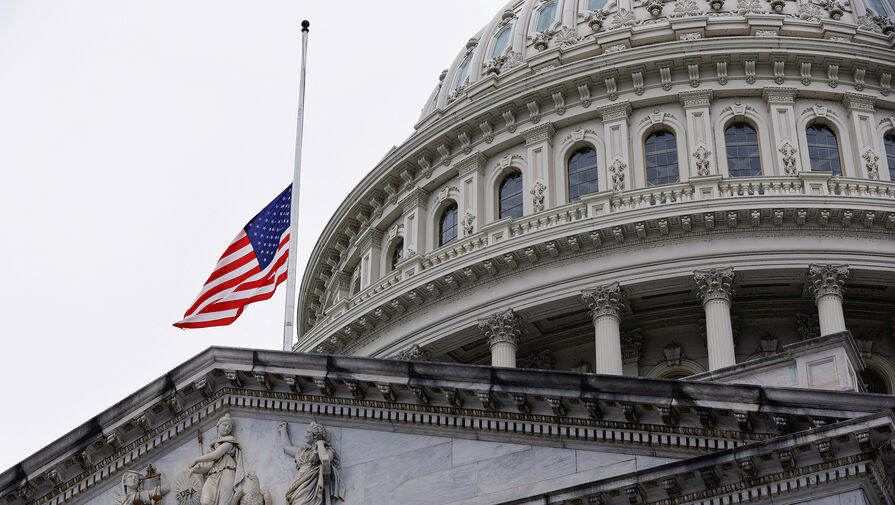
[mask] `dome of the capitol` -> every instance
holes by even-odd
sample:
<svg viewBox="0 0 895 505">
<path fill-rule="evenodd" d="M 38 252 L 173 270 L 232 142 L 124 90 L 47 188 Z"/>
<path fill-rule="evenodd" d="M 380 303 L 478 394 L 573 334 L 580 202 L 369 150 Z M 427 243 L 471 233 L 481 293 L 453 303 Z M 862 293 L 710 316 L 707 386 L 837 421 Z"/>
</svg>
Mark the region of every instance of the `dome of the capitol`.
<svg viewBox="0 0 895 505">
<path fill-rule="evenodd" d="M 293 350 L 584 371 L 658 377 L 682 377 L 738 363 L 814 336 L 850 330 L 866 351 L 868 385 L 890 392 L 895 373 L 892 343 L 895 321 L 895 107 L 890 85 L 895 64 L 892 4 L 886 0 L 821 1 L 815 0 L 529 0 L 510 2 L 465 44 L 439 79 L 410 138 L 387 155 L 346 198 L 325 229 L 309 261 L 299 294 L 300 337 Z"/>
</svg>

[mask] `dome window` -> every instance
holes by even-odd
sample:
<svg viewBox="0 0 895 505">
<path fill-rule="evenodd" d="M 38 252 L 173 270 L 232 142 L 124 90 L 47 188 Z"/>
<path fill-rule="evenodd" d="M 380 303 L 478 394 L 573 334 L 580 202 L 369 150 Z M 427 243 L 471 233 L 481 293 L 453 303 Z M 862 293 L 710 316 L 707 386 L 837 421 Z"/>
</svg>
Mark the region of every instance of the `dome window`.
<svg viewBox="0 0 895 505">
<path fill-rule="evenodd" d="M 592 11 L 600 9 L 606 6 L 608 0 L 587 0 L 587 8 Z"/>
<path fill-rule="evenodd" d="M 838 176 L 842 176 L 841 162 L 837 138 L 834 132 L 826 126 L 822 125 L 813 125 L 806 128 L 807 143 L 809 151 L 810 165 L 812 171 L 822 171 L 829 172 L 833 175 Z"/>
<path fill-rule="evenodd" d="M 729 125 L 725 131 L 725 136 L 729 176 L 731 177 L 758 176 L 762 174 L 758 136 L 756 130 L 750 125 L 744 122 L 739 122 Z"/>
<path fill-rule="evenodd" d="M 492 50 L 491 57 L 494 58 L 498 58 L 503 54 L 507 47 L 509 42 L 511 31 L 511 26 L 507 26 L 497 35 L 494 46 Z"/>
<path fill-rule="evenodd" d="M 499 196 L 499 218 L 511 217 L 516 218 L 523 216 L 523 194 L 522 174 L 519 172 L 513 172 L 505 177 L 500 184 L 498 192 Z"/>
<path fill-rule="evenodd" d="M 582 195 L 598 191 L 597 151 L 590 147 L 584 147 L 574 152 L 569 158 L 567 166 L 568 172 L 569 201 L 578 201 Z"/>
<path fill-rule="evenodd" d="M 456 82 L 455 89 L 464 86 L 465 82 L 467 79 L 472 59 L 472 55 L 470 55 L 463 63 L 460 68 L 458 77 Z"/>
<path fill-rule="evenodd" d="M 556 2 L 550 2 L 540 10 L 536 30 L 538 32 L 544 31 L 550 28 L 554 21 L 556 13 Z"/>
<path fill-rule="evenodd" d="M 648 186 L 676 183 L 680 181 L 678 165 L 678 157 L 675 134 L 664 130 L 650 134 L 644 144 L 646 173 Z"/>
<path fill-rule="evenodd" d="M 400 262 L 403 260 L 403 240 L 399 239 L 394 245 L 391 256 L 391 270 L 395 270 Z"/>
<path fill-rule="evenodd" d="M 887 164 L 890 176 L 890 180 L 895 181 L 895 132 L 889 132 L 884 137 L 884 145 Z"/>
<path fill-rule="evenodd" d="M 443 246 L 456 240 L 458 236 L 458 207 L 456 203 L 450 203 L 442 212 L 439 221 L 439 246 Z"/>
<path fill-rule="evenodd" d="M 883 16 L 889 16 L 885 9 L 881 0 L 867 0 L 866 3 L 868 7 L 878 15 Z"/>
</svg>

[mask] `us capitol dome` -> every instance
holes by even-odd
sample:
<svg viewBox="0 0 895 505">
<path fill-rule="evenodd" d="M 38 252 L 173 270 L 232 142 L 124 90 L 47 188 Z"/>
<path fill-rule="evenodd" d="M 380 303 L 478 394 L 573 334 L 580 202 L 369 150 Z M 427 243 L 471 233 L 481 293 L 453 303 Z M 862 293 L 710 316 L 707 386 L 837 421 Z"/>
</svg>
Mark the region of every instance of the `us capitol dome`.
<svg viewBox="0 0 895 505">
<path fill-rule="evenodd" d="M 884 0 L 843 2 L 811 0 L 617 0 L 511 1 L 462 47 L 425 104 L 413 136 L 389 153 L 352 191 L 329 222 L 313 252 L 299 292 L 301 335 L 293 350 L 670 378 L 714 370 L 779 351 L 786 344 L 850 329 L 868 364 L 863 380 L 874 391 L 891 393 L 895 374 L 892 360 L 895 305 L 895 107 L 890 92 L 894 66 L 892 5 Z"/>
<path fill-rule="evenodd" d="M 895 126 L 891 81 L 895 66 L 893 0 L 514 0 L 469 39 L 439 78 L 409 139 L 388 153 L 341 203 L 313 250 L 298 293 L 299 337 L 291 351 L 210 347 L 0 475 L 0 505 L 733 505 L 893 505 L 895 498 Z"/>
</svg>

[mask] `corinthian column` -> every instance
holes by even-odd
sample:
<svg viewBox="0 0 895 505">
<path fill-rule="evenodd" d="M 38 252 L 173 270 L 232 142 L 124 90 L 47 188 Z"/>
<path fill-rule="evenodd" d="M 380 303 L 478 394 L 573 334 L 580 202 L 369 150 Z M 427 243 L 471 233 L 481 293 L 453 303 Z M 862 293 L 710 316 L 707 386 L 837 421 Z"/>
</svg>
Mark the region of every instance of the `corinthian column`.
<svg viewBox="0 0 895 505">
<path fill-rule="evenodd" d="M 484 332 L 486 340 L 489 344 L 492 355 L 492 366 L 507 367 L 516 367 L 516 351 L 521 338 L 521 320 L 511 309 L 505 312 L 494 314 L 485 319 L 478 322 L 479 329 Z"/>
<path fill-rule="evenodd" d="M 735 350 L 730 313 L 731 298 L 734 292 L 731 286 L 734 278 L 733 267 L 694 271 L 694 280 L 697 286 L 699 299 L 703 302 L 706 318 L 706 328 L 709 369 L 714 370 L 736 364 Z"/>
<path fill-rule="evenodd" d="M 809 290 L 814 297 L 817 305 L 820 330 L 821 336 L 846 330 L 842 305 L 844 289 L 843 285 L 848 276 L 849 272 L 847 265 L 825 265 L 811 264 L 809 268 Z"/>
<path fill-rule="evenodd" d="M 595 371 L 600 374 L 623 375 L 623 365 L 620 334 L 620 318 L 621 312 L 625 305 L 624 296 L 619 284 L 615 282 L 607 285 L 600 286 L 591 291 L 582 293 L 582 299 L 589 308 L 595 330 L 595 346 L 596 350 Z"/>
</svg>

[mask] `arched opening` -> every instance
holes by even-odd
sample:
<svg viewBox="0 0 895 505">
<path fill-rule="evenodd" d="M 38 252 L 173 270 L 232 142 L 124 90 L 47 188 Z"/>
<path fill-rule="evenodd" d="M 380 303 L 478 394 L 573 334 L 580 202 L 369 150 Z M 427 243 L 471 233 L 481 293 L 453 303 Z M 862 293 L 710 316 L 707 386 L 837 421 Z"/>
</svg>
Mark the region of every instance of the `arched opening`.
<svg viewBox="0 0 895 505">
<path fill-rule="evenodd" d="M 895 131 L 889 131 L 884 136 L 884 146 L 886 159 L 890 177 L 890 180 L 895 181 Z"/>
<path fill-rule="evenodd" d="M 598 182 L 597 153 L 594 148 L 587 146 L 579 149 L 572 153 L 567 162 L 567 171 L 569 195 L 569 201 L 576 201 L 580 200 L 581 195 L 592 193 L 598 191 Z"/>
<path fill-rule="evenodd" d="M 390 261 L 390 269 L 395 270 L 404 257 L 403 243 L 403 239 L 398 239 L 393 245 L 391 250 Z"/>
<path fill-rule="evenodd" d="M 500 31 L 495 40 L 494 46 L 491 53 L 491 58 L 497 58 L 503 55 L 504 52 L 508 46 L 510 38 L 512 26 L 507 26 Z"/>
<path fill-rule="evenodd" d="M 829 172 L 833 175 L 838 176 L 842 175 L 840 152 L 837 138 L 833 130 L 824 125 L 818 124 L 814 124 L 806 128 L 807 143 L 809 151 L 810 166 L 812 171 L 822 171 Z"/>
<path fill-rule="evenodd" d="M 456 202 L 452 202 L 443 209 L 440 215 L 439 222 L 439 239 L 438 244 L 440 247 L 456 240 L 458 236 L 458 207 Z"/>
<path fill-rule="evenodd" d="M 882 394 L 890 394 L 892 393 L 889 381 L 885 374 L 879 370 L 871 366 L 867 366 L 864 371 L 860 373 L 861 378 L 868 392 Z"/>
<path fill-rule="evenodd" d="M 521 172 L 513 172 L 504 177 L 498 188 L 499 212 L 499 218 L 511 217 L 516 218 L 523 216 L 523 178 Z"/>
<path fill-rule="evenodd" d="M 678 162 L 678 155 L 675 135 L 670 130 L 660 130 L 649 134 L 644 143 L 644 148 L 647 185 L 652 186 L 676 183 L 680 181 Z"/>
<path fill-rule="evenodd" d="M 734 122 L 725 129 L 725 138 L 729 176 L 734 177 L 760 176 L 762 173 L 758 135 L 754 127 L 745 122 Z"/>
<path fill-rule="evenodd" d="M 550 28 L 554 21 L 556 13 L 556 2 L 550 2 L 543 7 L 539 12 L 538 23 L 537 21 L 536 31 L 541 32 Z"/>
</svg>

